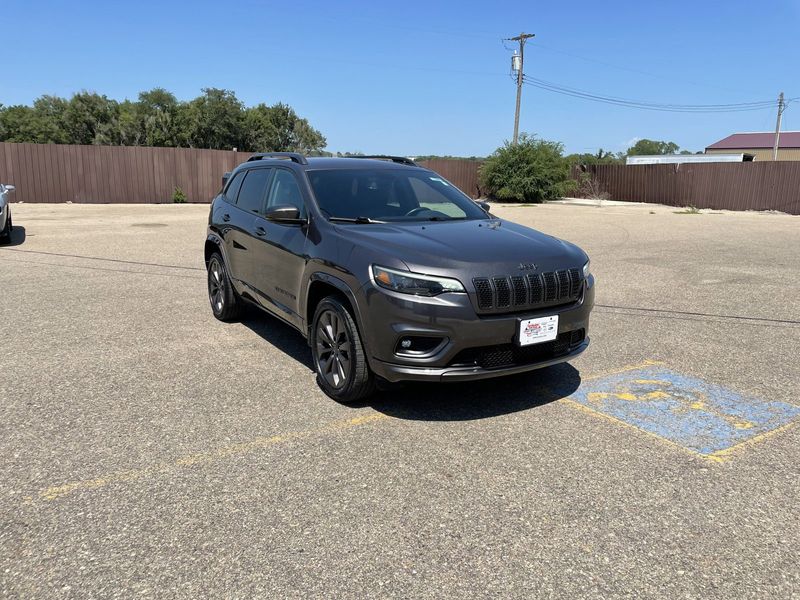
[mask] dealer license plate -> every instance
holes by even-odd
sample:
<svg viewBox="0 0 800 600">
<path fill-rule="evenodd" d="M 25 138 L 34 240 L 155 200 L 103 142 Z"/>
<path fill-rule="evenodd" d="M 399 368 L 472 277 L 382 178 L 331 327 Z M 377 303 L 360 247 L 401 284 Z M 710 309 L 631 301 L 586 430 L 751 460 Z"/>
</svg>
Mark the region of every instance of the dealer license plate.
<svg viewBox="0 0 800 600">
<path fill-rule="evenodd" d="M 522 319 L 519 321 L 518 338 L 517 338 L 519 346 L 525 346 L 555 340 L 558 333 L 558 315 L 528 319 Z"/>
</svg>

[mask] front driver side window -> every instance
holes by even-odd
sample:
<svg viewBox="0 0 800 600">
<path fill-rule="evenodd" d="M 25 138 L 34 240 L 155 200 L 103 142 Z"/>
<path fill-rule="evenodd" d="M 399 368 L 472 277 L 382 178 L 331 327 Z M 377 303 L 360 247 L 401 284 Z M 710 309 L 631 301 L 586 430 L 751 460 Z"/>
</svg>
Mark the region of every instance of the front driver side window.
<svg viewBox="0 0 800 600">
<path fill-rule="evenodd" d="M 264 199 L 271 171 L 271 169 L 263 168 L 257 168 L 248 170 L 237 199 L 237 206 L 246 211 L 256 213 L 261 213 Z"/>
<path fill-rule="evenodd" d="M 272 184 L 267 205 L 267 210 L 277 206 L 286 205 L 295 206 L 300 212 L 301 218 L 305 216 L 305 207 L 299 186 L 294 176 L 290 171 L 283 169 L 277 169 Z"/>
<path fill-rule="evenodd" d="M 228 185 L 224 193 L 224 196 L 227 202 L 231 204 L 236 204 L 238 194 L 241 187 L 242 182 L 244 178 L 244 173 L 240 172 L 235 175 Z"/>
</svg>

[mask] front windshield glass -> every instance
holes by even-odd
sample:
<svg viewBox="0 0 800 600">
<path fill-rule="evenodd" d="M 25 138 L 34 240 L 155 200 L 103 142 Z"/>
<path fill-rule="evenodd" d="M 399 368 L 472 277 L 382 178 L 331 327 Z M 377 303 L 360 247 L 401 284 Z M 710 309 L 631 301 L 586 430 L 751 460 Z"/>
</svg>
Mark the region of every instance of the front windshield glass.
<svg viewBox="0 0 800 600">
<path fill-rule="evenodd" d="M 451 184 L 433 172 L 423 170 L 401 169 L 338 169 L 312 171 L 308 173 L 310 181 L 320 208 L 326 217 L 336 219 L 403 222 L 408 221 L 444 221 L 488 218 L 486 213 L 471 200 Z"/>
</svg>

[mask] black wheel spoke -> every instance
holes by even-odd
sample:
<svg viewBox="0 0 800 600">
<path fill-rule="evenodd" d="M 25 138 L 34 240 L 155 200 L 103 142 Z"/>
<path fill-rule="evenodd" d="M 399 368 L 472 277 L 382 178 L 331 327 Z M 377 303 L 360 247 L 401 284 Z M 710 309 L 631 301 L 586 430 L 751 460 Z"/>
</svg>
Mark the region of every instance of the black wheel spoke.
<svg viewBox="0 0 800 600">
<path fill-rule="evenodd" d="M 209 266 L 208 283 L 210 300 L 212 305 L 212 308 L 216 314 L 222 313 L 225 301 L 225 284 L 221 265 L 216 258 L 211 261 Z"/>
<path fill-rule="evenodd" d="M 317 322 L 315 346 L 316 352 L 317 371 L 330 387 L 340 389 L 346 385 L 352 369 L 351 341 L 343 318 L 333 310 L 326 310 L 319 317 Z"/>
</svg>

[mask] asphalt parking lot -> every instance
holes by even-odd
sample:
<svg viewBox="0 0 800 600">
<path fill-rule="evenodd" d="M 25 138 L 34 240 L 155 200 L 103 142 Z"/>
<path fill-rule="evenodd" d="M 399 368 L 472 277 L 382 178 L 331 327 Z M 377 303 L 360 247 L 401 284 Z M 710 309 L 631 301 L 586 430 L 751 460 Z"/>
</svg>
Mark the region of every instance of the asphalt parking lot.
<svg viewBox="0 0 800 600">
<path fill-rule="evenodd" d="M 676 214 L 677 208 L 564 206 L 494 207 L 497 214 L 576 242 L 590 254 L 598 284 L 589 351 L 572 363 L 513 378 L 447 386 L 419 385 L 383 394 L 354 408 L 335 404 L 316 387 L 307 346 L 298 334 L 270 317 L 249 316 L 243 323 L 219 324 L 208 307 L 202 257 L 207 207 L 194 205 L 114 206 L 24 204 L 13 206 L 16 235 L 0 254 L 0 597 L 175 597 L 381 597 L 797 597 L 800 593 L 800 265 L 800 217 L 766 214 Z"/>
</svg>

